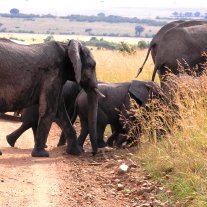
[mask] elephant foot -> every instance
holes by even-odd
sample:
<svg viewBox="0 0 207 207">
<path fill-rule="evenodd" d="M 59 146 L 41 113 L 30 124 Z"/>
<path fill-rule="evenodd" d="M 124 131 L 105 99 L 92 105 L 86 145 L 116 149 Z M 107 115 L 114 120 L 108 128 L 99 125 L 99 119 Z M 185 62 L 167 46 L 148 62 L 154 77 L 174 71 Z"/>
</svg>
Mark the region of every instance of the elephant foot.
<svg viewBox="0 0 207 207">
<path fill-rule="evenodd" d="M 97 154 L 97 150 L 96 152 L 92 151 L 92 155 L 95 156 Z"/>
<path fill-rule="evenodd" d="M 64 142 L 60 140 L 57 145 L 59 148 L 59 146 L 63 146 L 67 143 L 66 142 L 65 140 Z"/>
<path fill-rule="evenodd" d="M 49 153 L 43 148 L 44 149 L 40 149 L 34 148 L 31 154 L 33 158 L 34 157 L 49 157 Z"/>
<path fill-rule="evenodd" d="M 98 143 L 98 148 L 102 148 L 106 147 L 106 143 L 102 140 L 100 141 L 98 141 L 97 145 Z"/>
<path fill-rule="evenodd" d="M 112 147 L 114 146 L 114 140 L 109 138 L 106 143 L 107 146 Z"/>
<path fill-rule="evenodd" d="M 0 155 L 2 155 L 1 149 L 0 151 Z"/>
<path fill-rule="evenodd" d="M 12 147 L 14 147 L 16 140 L 16 139 L 9 135 L 6 136 L 6 137 L 8 144 Z"/>
<path fill-rule="evenodd" d="M 66 150 L 67 153 L 73 155 L 79 155 L 83 152 L 83 148 L 79 145 L 77 143 L 75 144 L 71 144 L 71 146 L 68 146 Z"/>
<path fill-rule="evenodd" d="M 63 136 L 63 132 L 61 135 L 58 143 L 57 146 L 62 146 L 66 144 L 66 139 L 64 134 Z"/>
</svg>

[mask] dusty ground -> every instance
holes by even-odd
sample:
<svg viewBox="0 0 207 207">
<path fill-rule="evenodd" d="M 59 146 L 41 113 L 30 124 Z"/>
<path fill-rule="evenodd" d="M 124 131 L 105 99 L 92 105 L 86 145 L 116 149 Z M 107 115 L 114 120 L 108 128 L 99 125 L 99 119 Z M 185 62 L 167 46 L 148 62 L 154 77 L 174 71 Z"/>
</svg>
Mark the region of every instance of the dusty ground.
<svg viewBox="0 0 207 207">
<path fill-rule="evenodd" d="M 32 158 L 30 154 L 34 144 L 32 132 L 30 129 L 22 135 L 17 142 L 15 148 L 9 147 L 6 141 L 5 136 L 18 127 L 22 123 L 7 121 L 0 119 L 0 144 L 3 154 L 0 158 L 0 207 L 12 206 L 31 207 L 60 207 L 64 206 L 75 207 L 83 206 L 102 207 L 153 206 L 169 206 L 156 199 L 156 193 L 163 190 L 163 188 L 149 180 L 149 176 L 145 176 L 140 166 L 131 160 L 132 153 L 137 149 L 126 150 L 119 150 L 99 153 L 96 157 L 92 157 L 89 144 L 87 144 L 85 153 L 78 157 L 65 154 L 65 147 L 56 148 L 60 133 L 60 129 L 53 123 L 48 140 L 48 149 L 50 154 L 50 158 Z M 119 173 L 118 168 L 122 163 L 126 163 L 130 167 L 127 173 Z"/>
</svg>

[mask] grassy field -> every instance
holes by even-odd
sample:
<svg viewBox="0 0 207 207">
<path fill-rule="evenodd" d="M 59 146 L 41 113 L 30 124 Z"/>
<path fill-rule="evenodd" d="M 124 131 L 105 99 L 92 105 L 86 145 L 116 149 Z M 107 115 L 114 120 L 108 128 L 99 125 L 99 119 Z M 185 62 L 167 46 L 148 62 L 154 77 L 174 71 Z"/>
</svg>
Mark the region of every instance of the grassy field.
<svg viewBox="0 0 207 207">
<path fill-rule="evenodd" d="M 43 42 L 45 38 L 49 36 L 48 34 L 37 34 L 19 33 L 0 33 L 0 37 L 2 38 L 15 39 L 19 41 L 22 41 L 27 44 L 41 43 Z M 150 42 L 151 40 L 151 38 L 146 38 L 128 37 L 113 37 L 101 36 L 96 37 L 99 39 L 103 38 L 105 40 L 112 42 L 119 43 L 123 41 L 129 44 L 132 44 L 137 45 L 138 41 L 145 40 L 143 41 Z M 54 39 L 58 41 L 68 41 L 68 39 L 74 39 L 79 40 L 86 41 L 90 40 L 92 36 L 84 35 L 53 35 Z"/>
<path fill-rule="evenodd" d="M 148 135 L 143 135 L 142 145 L 136 156 L 133 158 L 140 162 L 153 179 L 160 183 L 164 186 L 164 191 L 158 196 L 161 196 L 163 200 L 177 203 L 176 206 L 197 207 L 207 207 L 207 122 L 207 77 L 203 76 L 200 83 L 196 85 L 194 80 L 182 81 L 178 82 L 179 88 L 178 92 L 176 95 L 176 102 L 179 106 L 180 111 L 179 112 L 180 118 L 171 123 L 172 132 L 165 135 L 163 140 L 158 142 L 151 142 Z M 94 50 L 93 52 L 97 62 L 97 75 L 100 80 L 111 82 L 118 82 L 131 80 L 135 77 L 137 70 L 142 64 L 146 54 L 147 50 L 140 50 L 134 55 L 126 55 L 119 52 Z M 152 75 L 153 65 L 152 59 L 150 58 L 147 63 L 142 74 L 139 77 L 140 80 L 150 80 Z M 162 113 L 165 120 L 170 117 L 169 111 L 161 111 L 153 112 L 153 116 L 157 113 L 158 118 Z M 153 120 L 147 124 L 157 122 Z M 184 100 L 180 100 L 181 95 Z"/>
<path fill-rule="evenodd" d="M 16 18 L 6 18 L 0 17 L 0 23 L 3 24 L 0 29 L 5 28 L 7 32 L 14 31 L 12 32 L 24 31 L 31 32 L 39 34 L 65 34 L 86 35 L 90 35 L 84 30 L 89 28 L 93 30 L 90 32 L 96 35 L 101 35 L 105 33 L 108 34 L 127 34 L 131 36 L 135 36 L 135 28 L 136 24 L 130 23 L 117 23 L 95 22 L 82 22 L 70 21 L 66 19 L 56 18 L 36 18 L 32 19 Z M 141 25 L 145 27 L 145 29 L 141 36 L 143 37 L 152 35 L 156 33 L 160 27 Z"/>
<path fill-rule="evenodd" d="M 172 125 L 173 133 L 170 134 L 166 134 L 165 139 L 158 142 L 149 142 L 148 136 L 143 137 L 145 140 L 134 158 L 140 163 L 141 162 L 143 166 L 153 179 L 160 183 L 164 188 L 163 193 L 159 194 L 163 200 L 177 202 L 177 206 L 196 207 L 207 207 L 207 122 L 207 78 L 204 76 L 202 80 L 202 90 L 198 89 L 191 83 L 185 83 L 179 84 L 182 86 L 180 90 L 187 91 L 183 102 L 179 102 L 180 106 L 180 119 L 178 120 Z M 147 50 L 138 50 L 134 55 L 125 54 L 117 51 L 101 50 L 92 49 L 92 54 L 93 53 L 97 63 L 97 76 L 99 80 L 107 82 L 120 82 L 129 81 L 135 78 L 138 69 L 142 64 L 146 56 Z M 41 42 L 48 35 L 18 34 L 11 34 L 1 33 L 1 36 L 8 35 L 7 37 L 11 37 L 25 40 L 26 43 Z M 151 78 L 154 65 L 150 56 L 147 62 L 142 73 L 138 79 L 141 80 L 150 80 Z M 54 35 L 55 39 L 61 41 L 69 39 L 68 35 Z M 85 36 L 74 36 L 73 39 L 86 38 L 90 38 Z"/>
</svg>

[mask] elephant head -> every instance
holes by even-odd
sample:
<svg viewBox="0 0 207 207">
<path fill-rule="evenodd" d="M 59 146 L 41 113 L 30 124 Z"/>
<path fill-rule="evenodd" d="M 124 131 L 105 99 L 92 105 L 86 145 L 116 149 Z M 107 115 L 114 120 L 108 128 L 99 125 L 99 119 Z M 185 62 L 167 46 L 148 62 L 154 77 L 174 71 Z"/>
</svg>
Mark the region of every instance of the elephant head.
<svg viewBox="0 0 207 207">
<path fill-rule="evenodd" d="M 160 98 L 165 96 L 160 87 L 155 82 L 149 81 L 140 81 L 134 80 L 134 82 L 133 80 L 129 89 L 129 92 L 133 99 L 135 99 L 137 103 L 141 106 L 145 105 L 148 101 L 149 99 L 153 97 Z"/>
<path fill-rule="evenodd" d="M 74 40 L 70 40 L 68 47 L 68 55 L 73 66 L 74 67 L 75 77 L 76 82 L 86 91 L 88 99 L 88 103 L 89 107 L 88 114 L 89 131 L 91 143 L 92 145 L 93 153 L 94 155 L 97 151 L 97 140 L 96 136 L 97 116 L 98 99 L 97 95 L 99 95 L 103 96 L 98 90 L 97 86 L 96 69 L 96 63 L 90 50 L 86 47 L 81 44 L 81 43 Z"/>
</svg>

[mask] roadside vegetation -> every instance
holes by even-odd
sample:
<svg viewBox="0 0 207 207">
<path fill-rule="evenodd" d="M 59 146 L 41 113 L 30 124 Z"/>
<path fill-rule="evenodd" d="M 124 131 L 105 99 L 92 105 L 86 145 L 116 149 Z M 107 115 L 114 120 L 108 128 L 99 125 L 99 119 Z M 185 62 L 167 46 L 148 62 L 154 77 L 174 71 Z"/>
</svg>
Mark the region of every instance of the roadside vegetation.
<svg viewBox="0 0 207 207">
<path fill-rule="evenodd" d="M 205 74 L 201 80 L 201 84 L 199 87 L 192 82 L 179 82 L 175 83 L 178 87 L 176 94 L 176 104 L 179 110 L 179 117 L 177 110 L 161 105 L 162 107 L 157 107 L 160 103 L 155 101 L 150 107 L 151 110 L 140 110 L 132 101 L 133 109 L 129 113 L 137 118 L 133 122 L 126 120 L 126 124 L 131 124 L 132 133 L 136 140 L 138 136 L 137 121 L 141 122 L 142 133 L 140 139 L 141 144 L 137 153 L 133 158 L 141 164 L 150 176 L 164 187 L 164 191 L 159 194 L 163 200 L 182 203 L 181 206 L 206 207 L 207 201 L 207 98 L 207 77 Z M 99 80 L 107 82 L 121 82 L 134 80 L 138 69 L 142 64 L 145 59 L 150 40 L 139 40 L 137 36 L 146 37 L 152 37 L 159 29 L 163 22 L 156 21 L 156 25 L 152 22 L 139 22 L 140 26 L 144 27 L 144 30 L 136 36 L 136 29 L 138 22 L 130 22 L 138 19 L 122 19 L 113 17 L 115 24 L 108 21 L 108 16 L 101 14 L 88 20 L 89 17 L 85 17 L 78 15 L 59 18 L 48 15 L 40 18 L 39 16 L 27 17 L 21 15 L 17 18 L 11 18 L 11 13 L 10 16 L 0 17 L 0 35 L 11 39 L 28 43 L 36 43 L 49 41 L 54 39 L 60 41 L 67 41 L 72 38 L 81 40 L 85 44 L 91 48 L 97 63 L 97 76 Z M 151 80 L 151 77 L 154 65 L 150 56 L 145 66 L 144 70 L 138 79 L 141 80 Z M 156 130 L 159 124 L 164 133 L 161 139 L 157 139 Z M 97 23 L 91 20 L 98 17 L 101 21 Z M 123 36 L 130 39 L 123 41 L 118 38 Z M 156 78 L 158 85 L 160 80 Z M 182 99 L 179 98 L 182 93 Z"/>
<path fill-rule="evenodd" d="M 137 122 L 141 123 L 142 133 L 140 140 L 141 144 L 137 153 L 134 158 L 137 162 L 142 163 L 142 165 L 150 176 L 164 187 L 163 191 L 158 195 L 164 200 L 176 203 L 180 206 L 197 207 L 206 207 L 207 201 L 207 136 L 207 76 L 203 75 L 199 83 L 193 79 L 184 81 L 180 80 L 174 82 L 177 89 L 175 93 L 175 102 L 168 102 L 167 106 L 162 104 L 158 100 L 149 105 L 150 110 L 140 110 L 135 103 L 133 108 L 129 113 L 137 118 L 132 122 L 126 122 L 131 128 L 130 136 L 133 135 L 136 139 L 138 136 Z M 139 50 L 134 54 L 125 54 L 117 51 L 99 50 L 94 50 L 94 54 L 97 61 L 97 73 L 100 80 L 111 82 L 119 82 L 134 79 L 137 69 L 142 63 L 146 54 L 146 50 Z M 144 71 L 139 78 L 141 80 L 150 80 L 153 68 L 153 61 L 149 59 Z M 158 139 L 154 130 L 158 127 L 164 131 L 162 138 Z M 169 108 L 175 103 L 177 108 Z M 157 77 L 157 82 L 160 83 Z"/>
</svg>

